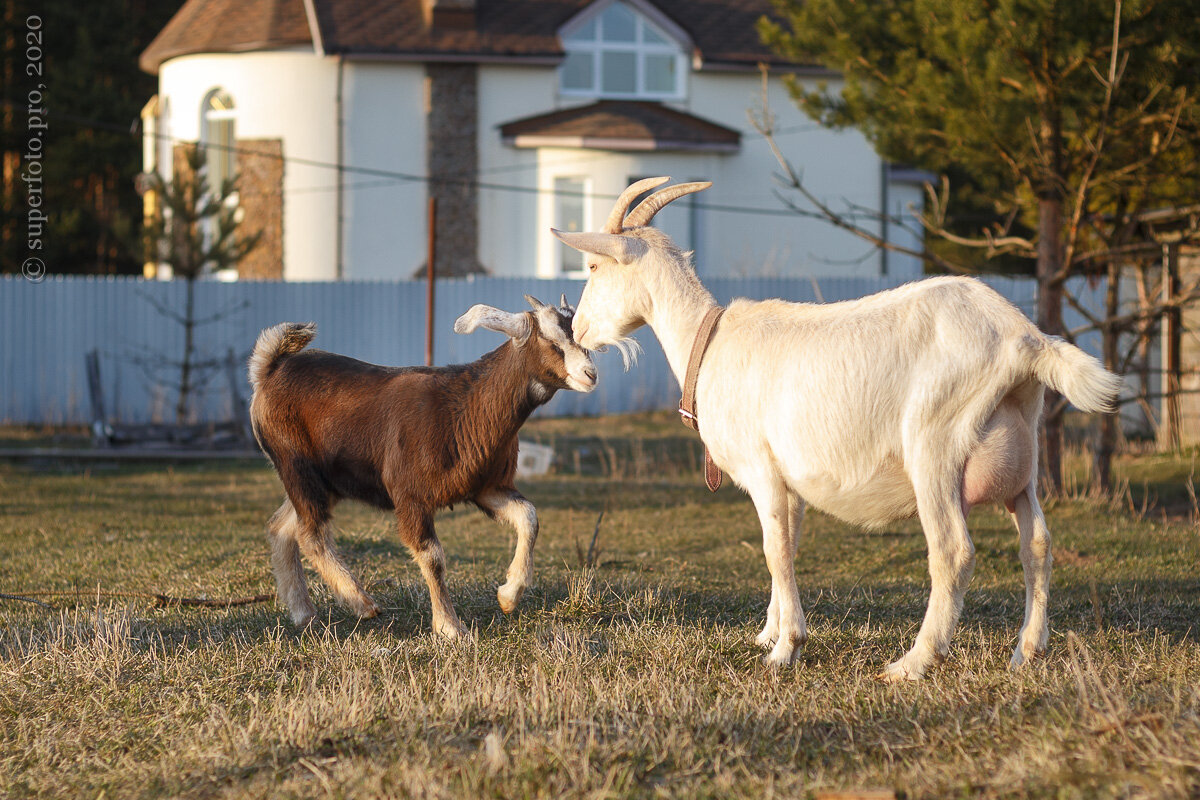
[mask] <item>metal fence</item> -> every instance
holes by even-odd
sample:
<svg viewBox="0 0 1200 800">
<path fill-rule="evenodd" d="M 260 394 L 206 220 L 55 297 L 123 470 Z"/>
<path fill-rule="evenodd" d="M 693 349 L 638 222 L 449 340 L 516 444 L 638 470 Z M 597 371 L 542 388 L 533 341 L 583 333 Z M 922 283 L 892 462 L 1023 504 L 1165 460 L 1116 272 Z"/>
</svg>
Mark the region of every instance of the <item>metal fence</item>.
<svg viewBox="0 0 1200 800">
<path fill-rule="evenodd" d="M 91 349 L 99 352 L 99 379 L 109 420 L 130 423 L 173 421 L 177 381 L 164 363 L 182 358 L 184 328 L 171 316 L 183 312 L 185 284 L 126 278 L 56 277 L 34 284 L 20 277 L 0 276 L 0 422 L 23 424 L 77 424 L 91 421 L 85 356 Z M 203 282 L 196 284 L 197 358 L 220 364 L 232 353 L 233 368 L 206 369 L 194 416 L 202 422 L 232 418 L 234 397 L 248 398 L 244 364 L 260 330 L 281 321 L 317 321 L 319 330 L 316 346 L 375 363 L 398 365 L 423 364 L 425 343 L 425 285 L 420 282 L 343 282 L 339 283 Z M 454 320 L 474 303 L 483 302 L 507 310 L 523 309 L 526 292 L 550 303 L 564 293 L 575 303 L 584 285 L 580 281 L 521 278 L 479 278 L 468 280 L 439 280 L 435 292 L 435 364 L 465 363 L 501 343 L 502 336 L 486 330 L 462 337 L 451 332 Z M 680 392 L 654 334 L 645 329 L 636 336 L 645 351 L 638 364 L 626 374 L 615 351 L 597 356 L 600 384 L 591 395 L 563 391 L 538 413 L 549 415 L 596 415 L 675 407 Z M 899 285 L 886 279 L 724 278 L 705 282 L 721 304 L 738 297 L 831 302 L 856 298 Z M 1028 314 L 1032 314 L 1037 288 L 1031 279 L 992 279 L 986 281 Z M 1072 285 L 1087 307 L 1097 308 L 1104 286 Z M 1092 338 L 1081 343 L 1094 353 L 1098 344 Z M 1071 313 L 1067 325 L 1078 326 L 1083 319 Z"/>
</svg>

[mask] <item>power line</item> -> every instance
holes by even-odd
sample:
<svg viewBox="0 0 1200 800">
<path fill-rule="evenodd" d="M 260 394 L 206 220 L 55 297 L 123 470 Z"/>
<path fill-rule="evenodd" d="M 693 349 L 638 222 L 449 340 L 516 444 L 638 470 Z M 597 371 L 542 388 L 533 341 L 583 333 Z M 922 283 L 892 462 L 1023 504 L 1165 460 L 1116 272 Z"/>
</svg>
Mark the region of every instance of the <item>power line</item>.
<svg viewBox="0 0 1200 800">
<path fill-rule="evenodd" d="M 377 186 L 390 182 L 408 182 L 435 185 L 464 186 L 482 190 L 541 195 L 584 197 L 615 200 L 620 195 L 595 193 L 563 192 L 551 189 L 483 181 L 474 178 L 424 175 L 377 168 L 348 165 L 254 149 L 245 146 L 207 143 L 203 147 L 240 155 L 271 159 L 295 165 L 334 170 L 340 173 L 387 179 L 383 181 L 369 182 Z M 792 208 L 769 208 L 711 203 L 696 201 L 694 207 L 701 210 L 756 216 L 802 217 L 825 219 L 821 213 Z M 140 137 L 147 135 L 137 132 L 138 125 L 126 126 L 71 114 L 55 113 L 54 117 L 92 130 L 107 131 Z M 196 142 L 155 131 L 154 139 L 175 144 L 197 145 Z M 321 187 L 308 187 L 303 191 L 317 191 Z M 337 190 L 336 184 L 328 190 Z"/>
</svg>

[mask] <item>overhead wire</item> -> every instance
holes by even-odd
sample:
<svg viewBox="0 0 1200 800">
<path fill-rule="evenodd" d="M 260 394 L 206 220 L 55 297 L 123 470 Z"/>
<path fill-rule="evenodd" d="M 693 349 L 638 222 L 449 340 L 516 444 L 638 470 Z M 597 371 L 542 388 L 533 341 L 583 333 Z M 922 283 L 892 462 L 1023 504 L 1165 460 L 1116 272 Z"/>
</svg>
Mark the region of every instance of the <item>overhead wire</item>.
<svg viewBox="0 0 1200 800">
<path fill-rule="evenodd" d="M 521 194 L 585 197 L 616 200 L 617 194 L 568 192 L 531 186 L 493 182 L 465 177 L 425 175 L 381 168 L 342 164 L 252 148 L 244 145 L 230 145 L 207 143 L 204 147 L 242 155 L 281 161 L 287 164 L 332 170 L 340 173 L 380 179 L 353 185 L 359 188 L 376 188 L 393 183 L 420 183 L 430 185 L 464 186 L 480 190 L 506 192 Z M 700 210 L 756 216 L 801 217 L 824 219 L 818 211 L 808 212 L 801 209 L 760 207 L 705 202 L 697 200 L 693 206 Z M 94 131 L 108 131 L 142 138 L 147 134 L 139 130 L 140 124 L 136 121 L 129 126 L 71 114 L 58 112 L 51 118 L 69 122 Z M 152 135 L 155 139 L 173 144 L 196 145 L 195 141 L 156 131 Z M 308 192 L 337 190 L 337 185 L 322 187 L 305 187 L 294 191 Z"/>
</svg>

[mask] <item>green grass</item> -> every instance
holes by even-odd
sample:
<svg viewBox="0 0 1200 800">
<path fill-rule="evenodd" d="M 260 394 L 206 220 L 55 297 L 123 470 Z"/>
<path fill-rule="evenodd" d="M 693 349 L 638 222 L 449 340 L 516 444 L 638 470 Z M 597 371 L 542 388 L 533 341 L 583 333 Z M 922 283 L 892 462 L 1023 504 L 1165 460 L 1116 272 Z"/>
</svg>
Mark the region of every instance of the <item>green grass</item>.
<svg viewBox="0 0 1200 800">
<path fill-rule="evenodd" d="M 158 608 L 145 598 L 96 596 L 97 590 L 227 599 L 273 591 L 263 525 L 282 497 L 276 478 L 264 465 L 80 467 L 0 466 L 0 592 L 73 591 L 80 596 L 40 598 L 55 608 L 0 599 L 0 797 L 111 797 L 801 797 L 835 789 L 888 788 L 911 797 L 1196 797 L 1200 792 L 1200 533 L 1186 520 L 1128 513 L 1122 505 L 1064 500 L 1047 504 L 1055 555 L 1049 655 L 1016 675 L 1006 669 L 1024 608 L 1015 531 L 1005 515 L 984 509 L 971 514 L 979 561 L 949 658 L 925 682 L 891 687 L 873 677 L 911 644 L 928 599 L 924 544 L 914 520 L 869 534 L 811 512 L 795 564 L 812 637 L 798 665 L 778 672 L 766 669 L 752 640 L 762 624 L 770 588 L 753 507 L 734 487 L 709 495 L 694 468 L 695 440 L 667 417 L 534 422 L 528 433 L 560 450 L 558 472 L 522 485 L 542 515 L 536 584 L 511 618 L 500 613 L 493 593 L 510 559 L 514 535 L 467 506 L 440 514 L 437 525 L 449 558 L 449 581 L 459 616 L 476 631 L 472 641 L 450 645 L 431 636 L 427 591 L 384 514 L 346 504 L 337 516 L 343 552 L 385 611 L 362 623 L 335 606 L 314 578 L 321 623 L 299 632 L 273 602 L 230 609 Z M 1174 472 L 1159 463 L 1121 465 L 1169 483 L 1187 465 L 1179 458 Z M 580 564 L 602 508 L 598 567 Z"/>
</svg>

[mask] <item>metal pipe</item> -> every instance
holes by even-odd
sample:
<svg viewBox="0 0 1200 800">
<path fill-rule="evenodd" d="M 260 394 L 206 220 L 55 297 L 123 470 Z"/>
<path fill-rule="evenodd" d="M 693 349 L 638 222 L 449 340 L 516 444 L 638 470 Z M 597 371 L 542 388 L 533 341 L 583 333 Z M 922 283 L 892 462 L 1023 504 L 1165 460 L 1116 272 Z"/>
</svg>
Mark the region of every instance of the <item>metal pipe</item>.
<svg viewBox="0 0 1200 800">
<path fill-rule="evenodd" d="M 433 366 L 434 340 L 435 263 L 436 247 L 436 197 L 428 197 L 428 244 L 427 267 L 426 320 L 426 333 L 425 366 Z"/>
</svg>

